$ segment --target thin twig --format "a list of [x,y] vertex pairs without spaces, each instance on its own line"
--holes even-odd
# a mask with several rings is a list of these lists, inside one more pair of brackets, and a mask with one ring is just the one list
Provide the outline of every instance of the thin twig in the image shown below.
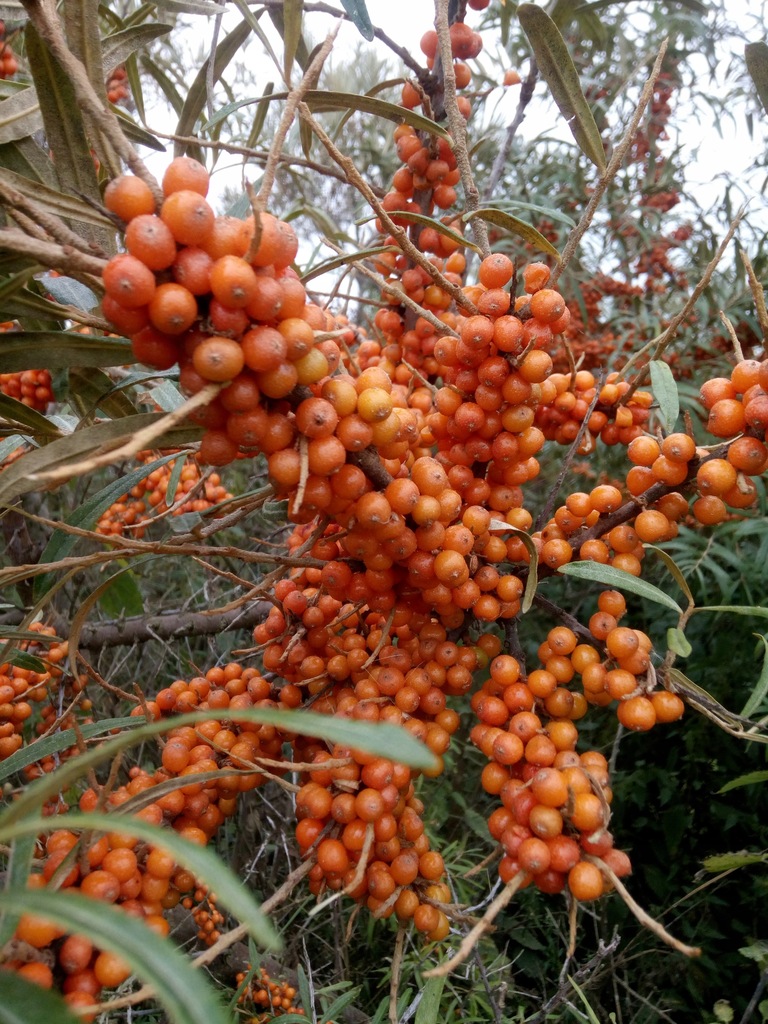
[[538,65],[532,57],[528,74],[522,85],[515,114],[506,131],[505,137],[496,155],[485,191],[484,197],[486,201],[492,200],[501,177],[511,147],[518,129],[524,120],[526,108],[532,99],[538,77]]
[[393,953],[391,968],[388,1017],[391,1024],[398,1024],[398,992],[403,958],[406,927],[402,921],[398,927]]
[[[252,200],[252,207],[257,220],[261,212],[265,210],[273,186],[280,157],[289,130],[294,121],[297,109],[307,91],[314,87],[324,64],[332,49],[338,29],[338,25],[327,37],[312,61],[298,86],[289,94],[281,120],[274,137],[264,169],[262,180],[257,194]],[[255,235],[254,241],[259,245]]]
[[402,250],[413,262],[424,270],[438,287],[447,292],[460,308],[473,315],[478,311],[460,287],[448,281],[439,269],[414,244],[409,237],[407,231],[396,225],[352,160],[341,152],[313,115],[304,102],[299,105],[299,114],[312,129],[330,156],[345,173],[349,183],[359,191],[386,229],[387,233],[393,237]]
[[[455,73],[453,61],[449,28],[449,10],[452,0],[435,0],[435,27],[437,32],[443,81],[445,111],[447,116],[449,129],[454,142],[454,151],[465,195],[466,213],[472,213],[480,208],[480,192],[475,182],[471,167],[467,142],[466,122],[458,107]],[[483,219],[475,218],[472,222],[472,230],[484,257],[490,255],[490,250],[487,227]]]
[[637,106],[626,132],[614,151],[605,171],[598,181],[580,221],[570,234],[563,252],[561,260],[552,271],[549,287],[554,287],[560,275],[572,259],[581,240],[591,223],[604,194],[608,186],[618,171],[625,156],[631,145],[643,114],[652,97],[669,41],[664,39],[650,75],[643,89]]
[[628,908],[642,925],[647,928],[663,941],[677,951],[688,957],[697,957],[701,955],[701,948],[689,946],[674,937],[657,921],[648,914],[634,899],[612,869],[602,860],[598,857],[587,855],[586,859],[597,865],[605,877],[609,880]]
[[467,959],[483,935],[492,929],[492,923],[498,915],[509,903],[520,888],[530,877],[525,871],[519,871],[507,884],[489,906],[481,920],[467,933],[453,957],[425,973],[425,977],[435,977],[446,976]]
[[[648,362],[660,358],[668,344],[673,340],[680,325],[693,309],[700,296],[708,286],[713,274],[733,237],[746,211],[745,204],[738,211],[714,256],[705,269],[703,274],[680,311],[675,315],[662,333],[648,343],[630,358],[622,370],[619,379],[626,379],[627,372],[642,354],[652,349]],[[629,389],[621,398],[621,404],[626,405],[636,391],[648,378],[650,373],[648,363],[637,373]]]

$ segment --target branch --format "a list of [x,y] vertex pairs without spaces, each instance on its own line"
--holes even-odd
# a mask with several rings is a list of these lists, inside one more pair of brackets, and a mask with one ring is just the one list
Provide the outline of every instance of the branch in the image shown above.
[[[451,0],[435,0],[436,19],[435,26],[437,31],[443,78],[444,102],[450,132],[454,142],[454,150],[465,194],[466,210],[470,213],[480,209],[480,194],[472,173],[467,143],[466,122],[458,107],[455,76],[449,28],[449,9]],[[486,223],[477,217],[472,223],[473,232],[484,257],[490,255],[490,249]]]
[[650,76],[643,89],[637,106],[626,132],[614,152],[605,170],[594,190],[581,220],[571,233],[563,252],[561,260],[553,270],[547,287],[554,288],[559,277],[573,257],[582,237],[590,225],[605,192],[608,186],[617,173],[634,137],[641,118],[652,97],[669,41],[665,40],[661,46]]
[[485,192],[485,199],[491,201],[499,181],[517,131],[524,119],[526,109],[533,97],[536,83],[538,79],[538,66],[534,58],[532,59],[528,75],[522,85],[515,114],[507,129],[505,137],[495,158],[488,183]]
[[90,287],[100,287],[102,271],[106,264],[106,260],[77,251],[71,246],[33,238],[24,232],[11,228],[0,229],[0,249],[30,258],[45,268],[61,270],[76,277],[86,275],[95,279],[86,281]]
[[211,635],[241,629],[249,629],[264,619],[272,605],[266,601],[258,601],[243,609],[239,608],[229,612],[181,612],[161,614],[152,616],[134,616],[126,619],[87,625],[83,627],[79,642],[80,649],[96,650],[107,647],[124,646],[156,640],[169,640],[195,635]]

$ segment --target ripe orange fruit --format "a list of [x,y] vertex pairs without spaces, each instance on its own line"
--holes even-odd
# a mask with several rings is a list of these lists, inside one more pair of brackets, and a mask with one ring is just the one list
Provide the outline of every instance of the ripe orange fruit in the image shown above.
[[110,259],[105,267],[102,276],[106,293],[122,306],[131,309],[147,305],[154,295],[156,287],[155,276],[147,266],[131,254],[120,254]]
[[154,214],[156,206],[154,197],[150,188],[143,180],[131,174],[126,174],[114,179],[107,184],[104,195],[104,201],[106,208],[126,222],[130,222],[133,218],[145,214]]
[[209,185],[209,173],[203,165],[193,158],[182,156],[171,161],[164,173],[162,181],[163,192],[165,196],[181,190],[188,190],[196,192],[203,197],[207,196]]
[[242,347],[233,339],[214,335],[201,342],[195,349],[192,358],[193,366],[200,376],[209,381],[221,382],[234,379],[244,368],[244,355]]
[[177,242],[186,245],[199,246],[205,243],[213,228],[214,220],[213,210],[200,193],[187,189],[183,189],[169,194],[160,211],[161,218],[169,228]]

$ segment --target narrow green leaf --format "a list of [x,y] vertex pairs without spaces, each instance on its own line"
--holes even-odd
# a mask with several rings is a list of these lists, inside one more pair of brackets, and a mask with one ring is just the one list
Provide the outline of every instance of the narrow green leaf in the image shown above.
[[663,549],[655,545],[646,544],[646,550],[653,550],[664,563],[668,570],[675,580],[689,602],[689,609],[695,604],[692,593],[685,577],[680,569],[670,555]]
[[368,41],[374,40],[374,29],[369,16],[366,5],[365,0],[341,0],[342,5],[350,18],[355,25],[362,36]]
[[363,96],[345,92],[309,90],[304,100],[313,112],[322,112],[351,109],[376,115],[398,123],[407,123],[419,131],[424,131],[443,139],[452,145],[452,138],[445,128],[430,119],[398,105],[370,96]]
[[548,84],[554,100],[565,119],[579,148],[595,165],[602,175],[606,166],[602,139],[589,106],[582,90],[577,72],[562,36],[555,24],[544,9],[530,2],[518,5],[517,12],[520,23],[532,47],[541,75]]
[[312,268],[300,277],[302,282],[306,283],[324,274],[349,264],[354,263],[388,252],[400,251],[394,246],[379,246],[333,257]]
[[596,1015],[587,997],[582,989],[573,978],[569,976],[568,980],[580,998],[585,1008],[587,1018],[590,1024],[602,1024]]
[[30,641],[37,643],[56,643],[61,642],[62,638],[55,635],[52,636],[29,630],[19,629],[12,627],[2,627],[0,630],[0,639],[5,640]]
[[672,651],[677,655],[684,658],[689,656],[692,651],[692,647],[682,630],[676,627],[672,627],[667,630],[667,643],[668,649]]
[[167,100],[177,117],[180,116],[183,108],[184,101],[175,84],[165,72],[157,66],[157,64],[146,56],[142,56],[141,61],[141,69],[152,77]]
[[0,145],[24,139],[38,131],[42,125],[42,116],[35,89],[28,87],[14,94],[0,103]]
[[99,306],[99,300],[92,290],[79,281],[71,277],[49,274],[41,279],[47,292],[58,302],[70,305],[82,311],[87,312]]
[[28,181],[36,181],[51,188],[55,188],[56,178],[51,159],[45,150],[32,138],[26,138],[0,147],[0,166]]
[[682,614],[683,610],[676,601],[659,589],[651,584],[628,573],[610,566],[590,561],[576,561],[563,566],[557,571],[561,574],[631,592]]
[[[17,837],[11,844],[7,870],[5,874],[5,890],[12,891],[26,887],[36,846],[36,837],[32,834]],[[18,921],[18,915],[7,912],[0,916],[0,949],[13,937]]]
[[173,504],[175,496],[181,477],[182,472],[187,460],[186,454],[179,456],[173,465],[166,489],[165,502],[169,507]]
[[[435,758],[431,751],[406,730],[387,723],[370,723],[333,717],[306,711],[284,711],[268,708],[253,708],[235,712],[228,711],[228,719],[272,725],[290,732],[322,739],[332,743],[364,750],[375,755],[389,758],[417,768],[434,768]],[[89,770],[112,760],[121,751],[176,728],[209,720],[210,712],[201,711],[144,724],[136,729],[118,736],[87,752],[67,760],[53,773],[40,778],[27,785],[18,798],[0,811],[0,829],[4,829],[34,812],[47,800],[72,785]]]
[[261,135],[269,107],[269,98],[274,91],[274,82],[269,82],[265,88],[264,95],[264,99],[258,103],[251,128],[246,145],[249,149],[255,147]]
[[36,180],[22,175],[0,165],[0,181],[13,188],[57,216],[65,218],[75,218],[80,221],[106,227],[110,225],[109,221],[89,205],[76,196],[65,194]]
[[525,210],[540,214],[548,219],[562,223],[572,228],[576,226],[574,219],[555,208],[550,206],[544,206],[515,199],[507,199],[509,200],[494,198],[494,206],[502,210],[508,209],[511,210]]
[[47,671],[47,666],[41,659],[24,651],[16,651],[3,659],[23,669],[36,672],[41,674]]
[[39,480],[34,478],[35,475],[70,463],[75,464],[109,445],[116,446],[131,439],[137,431],[150,426],[163,416],[159,413],[144,413],[110,422],[100,423],[60,438],[40,449],[28,453],[10,466],[0,474],[0,503],[7,503],[20,495],[39,488]]
[[649,364],[652,390],[654,397],[658,403],[665,431],[669,433],[673,431],[679,414],[679,396],[676,382],[671,369],[668,364],[660,360],[652,360]]
[[[103,513],[115,502],[144,480],[155,469],[177,458],[178,454],[174,453],[163,456],[147,465],[143,465],[107,485],[90,498],[65,520],[66,525],[92,530]],[[40,557],[39,564],[48,564],[67,557],[71,552],[80,538],[58,529],[53,534]],[[51,578],[50,573],[36,578],[34,588],[35,598],[39,599],[47,590],[50,585]]]
[[413,1024],[437,1024],[445,1018],[440,1006],[442,994],[445,983],[445,976],[428,979],[421,989],[421,999],[417,1008]]
[[762,864],[766,862],[766,855],[760,853],[738,852],[715,855],[705,859],[701,864],[706,871],[713,873],[719,873],[757,864]]
[[122,130],[130,141],[137,143],[155,151],[164,153],[167,145],[134,121],[121,106],[111,103],[111,109],[118,119]]
[[768,44],[762,41],[745,44],[745,59],[748,72],[755,86],[756,92],[765,112],[768,113]]
[[[213,850],[188,841],[172,829],[150,824],[131,814],[111,813],[83,813],[75,811],[67,814],[68,828],[76,830],[91,830],[104,833],[118,829],[143,841],[168,851],[178,863],[191,872],[206,886],[216,892],[217,898],[237,919],[247,926],[252,937],[262,946],[275,950],[281,948],[281,940],[247,888],[237,876]],[[14,824],[5,837],[6,841],[29,835],[34,839],[36,835],[56,830],[59,826],[55,818],[32,818]]]
[[120,571],[114,574],[102,585],[99,600],[99,605],[104,613],[111,619],[127,616],[141,615],[144,611],[144,605],[141,592],[136,581],[136,576],[129,566],[124,566]]
[[[193,135],[196,123],[204,108],[207,100],[208,65],[213,58],[213,74],[214,82],[219,80],[225,69],[241,48],[251,31],[250,25],[243,21],[218,44],[215,55],[209,56],[200,69],[188,91],[175,131],[177,135],[186,136]],[[177,142],[174,147],[174,156],[184,155],[186,147],[184,143]],[[220,8],[215,8],[217,13],[221,13]]]
[[[32,23],[28,22],[25,31],[28,62],[37,93],[48,147],[51,151],[61,189],[87,198],[96,203],[101,203],[101,194],[81,108],[77,101],[72,83],[37,32]],[[101,227],[88,223],[78,222],[78,230],[88,240],[95,243],[107,252],[113,251],[115,246],[114,229],[110,227]]]
[[104,719],[97,723],[81,724],[77,734],[74,729],[61,730],[34,740],[21,748],[0,764],[0,782],[5,781],[29,765],[70,748],[78,741],[78,733],[85,739],[106,735],[114,730],[122,731],[136,728],[145,723],[145,718],[127,717]]
[[741,712],[742,716],[749,718],[763,703],[768,692],[768,637],[758,634],[758,638],[762,642],[764,649],[763,667],[759,678],[750,696]]
[[433,228],[439,233],[449,238],[461,246],[472,250],[481,255],[481,249],[461,233],[447,226],[439,220],[422,214],[409,211],[397,211],[397,217],[410,223],[414,223]]
[[720,606],[704,606],[694,609],[694,613],[705,612],[726,612],[749,616],[754,616],[764,618],[768,618],[768,607],[756,606],[745,606],[739,605],[735,606],[729,605],[724,605]]
[[194,969],[188,959],[169,941],[158,936],[140,920],[114,907],[71,892],[23,889],[12,893],[5,893],[0,896],[0,906],[15,912],[30,912],[51,921],[68,931],[87,934],[97,946],[113,951],[123,958],[143,981],[152,985],[161,1004],[174,1024],[230,1024],[231,1019],[202,973]]
[[14,971],[4,971],[2,982],[2,1002],[0,1002],[0,1024],[74,1024],[81,1024],[82,1018],[74,1015],[62,998],[57,992],[45,989],[27,980]]
[[303,11],[303,0],[284,0],[282,9],[284,52],[284,68],[286,81],[290,82],[293,64],[301,39],[301,31]]
[[214,15],[221,14],[221,7],[216,3],[203,0],[153,0],[154,5],[159,8],[167,10],[174,14],[179,14],[183,13],[197,15]]
[[739,777],[730,781],[718,790],[718,794],[724,794],[734,789],[749,785],[758,784],[762,784],[768,782],[768,770],[758,770]]
[[311,159],[312,147],[314,136],[311,125],[301,119],[299,125],[300,140],[304,157],[307,161]]
[[532,606],[538,585],[538,551],[530,535],[525,531],[512,526],[504,521],[491,519],[489,530],[500,532],[508,532],[519,538],[524,545],[529,555],[529,566],[521,608],[523,614],[527,613]]
[[74,367],[69,370],[69,389],[70,397],[83,419],[91,417],[99,410],[114,419],[137,414],[137,409],[129,398],[120,390],[115,388],[114,383],[108,375],[94,366],[84,370]]
[[0,421],[29,428],[23,433],[28,433],[45,438],[61,436],[61,431],[48,419],[41,413],[6,395],[0,393]]
[[479,217],[487,222],[510,232],[520,237],[535,248],[550,255],[559,262],[561,258],[557,249],[537,229],[513,216],[500,210],[492,208],[483,208],[464,215],[466,221]]
[[123,64],[130,56],[150,42],[166,34],[171,31],[172,26],[156,22],[148,24],[137,25],[112,33],[103,40],[103,63],[104,71],[107,75]]
[[130,342],[126,340],[97,335],[86,335],[63,331],[19,331],[4,333],[0,339],[0,356],[4,372],[16,372],[43,366],[49,369],[60,369],[70,367],[91,367],[120,366],[133,361]]

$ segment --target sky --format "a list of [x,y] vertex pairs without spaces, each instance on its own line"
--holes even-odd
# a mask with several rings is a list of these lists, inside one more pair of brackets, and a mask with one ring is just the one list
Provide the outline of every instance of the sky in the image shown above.
[[[760,179],[747,182],[743,171],[757,155],[768,148],[768,118],[756,122],[753,138],[749,135],[741,106],[735,121],[727,117],[716,123],[714,114],[706,109],[692,112],[680,136],[668,144],[680,143],[688,182],[696,188],[700,204],[705,208],[719,202],[723,187],[720,176],[726,172],[742,177],[745,192],[751,199],[752,215],[768,223],[765,196],[759,197]],[[697,63],[702,88],[710,89],[715,96],[726,97],[729,88],[728,69],[733,60],[741,62],[744,42],[765,37],[767,0],[725,0],[726,16],[735,28],[720,56],[713,81],[709,83],[709,69],[702,57]],[[366,0],[372,22],[414,53],[419,54],[419,39],[432,23],[434,8],[431,0]],[[548,129],[554,136],[570,139],[568,130],[558,112],[535,98],[521,129],[522,137],[541,132],[541,116],[549,117]],[[354,25],[347,23],[340,28],[332,59],[337,66],[351,60],[362,40]],[[240,180],[239,160],[222,158],[213,181],[214,191],[221,191],[227,185],[238,185]],[[316,42],[336,23],[335,19],[311,13],[305,16],[311,38]],[[499,116],[506,122],[513,116],[519,88],[499,90]],[[206,45],[199,31],[204,26],[207,34],[212,23],[206,18],[194,18],[190,45],[203,52]],[[274,68],[268,60],[262,63],[264,80],[255,93],[269,80],[276,77]],[[471,26],[479,26],[481,19],[480,13],[469,10],[466,19]],[[261,44],[254,39],[250,53],[261,53]],[[375,43],[393,61],[397,60],[381,44]],[[487,33],[487,46],[496,46],[496,41]],[[543,96],[545,87],[540,82],[536,96]],[[167,156],[151,160],[161,167]],[[233,9],[227,17],[240,19]]]

